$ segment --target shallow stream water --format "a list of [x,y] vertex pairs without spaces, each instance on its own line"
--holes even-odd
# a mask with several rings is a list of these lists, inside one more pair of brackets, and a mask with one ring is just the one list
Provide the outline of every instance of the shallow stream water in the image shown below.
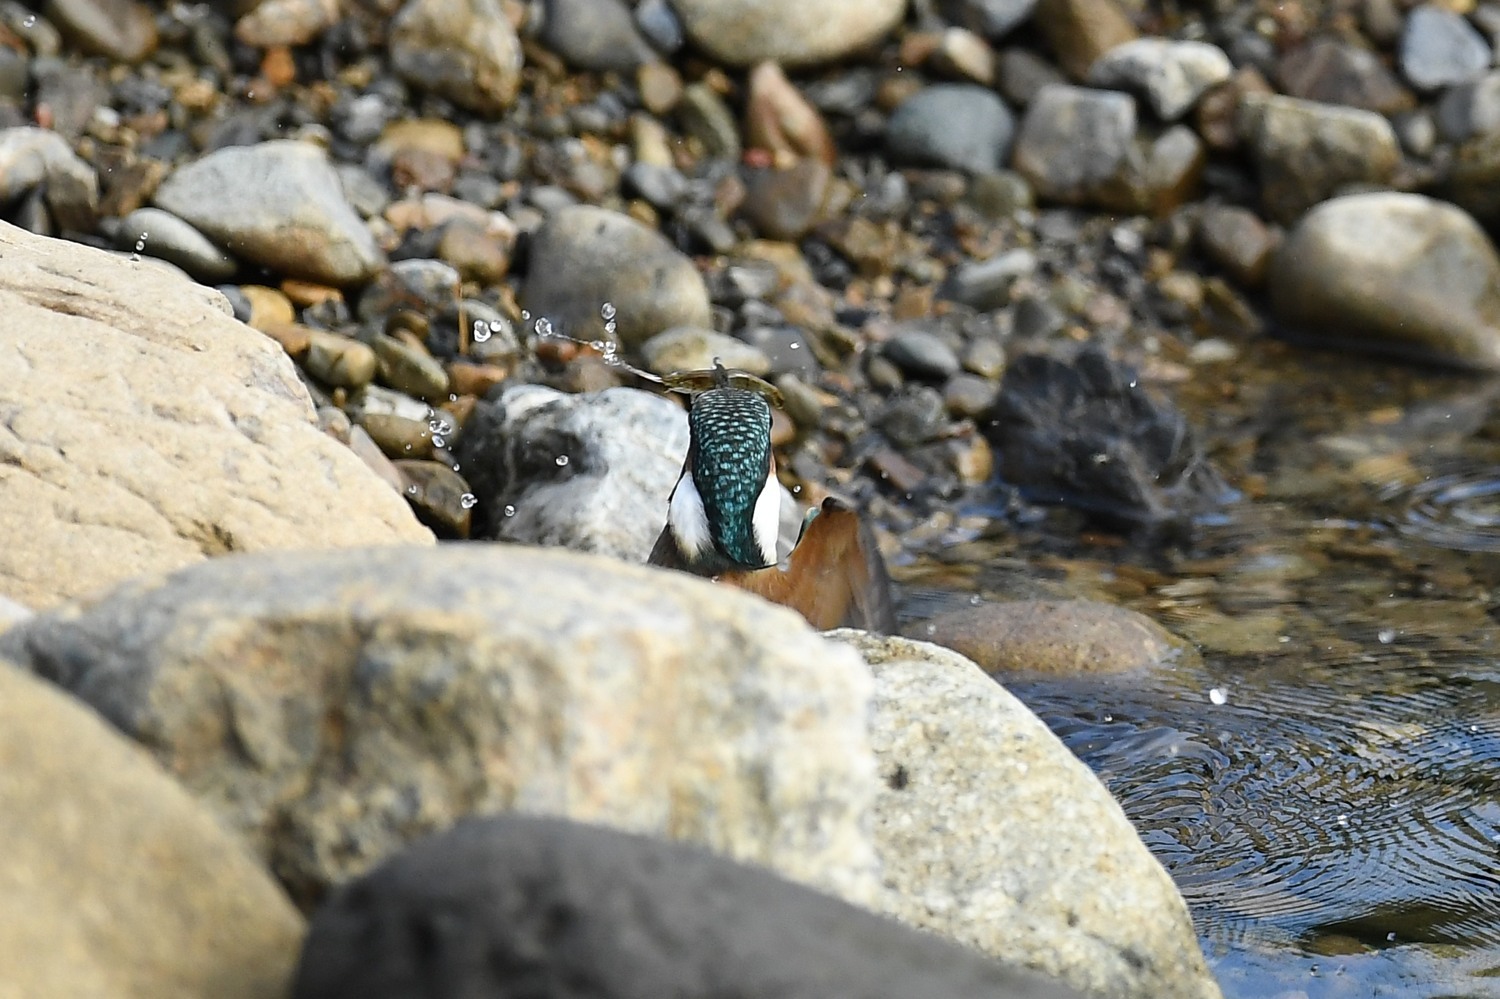
[[1205,950],[1228,998],[1500,997],[1500,381],[1252,343],[1236,364],[1201,369],[1169,392],[1202,429],[1211,452],[1243,497],[1170,548],[1098,532],[1073,513],[1027,507],[997,492],[993,503],[973,503],[896,569],[907,623],[973,600],[1064,594],[1108,599],[1144,612],[1199,645],[1204,661],[1126,677],[1009,677],[1005,681],[1108,785],[1191,906]]

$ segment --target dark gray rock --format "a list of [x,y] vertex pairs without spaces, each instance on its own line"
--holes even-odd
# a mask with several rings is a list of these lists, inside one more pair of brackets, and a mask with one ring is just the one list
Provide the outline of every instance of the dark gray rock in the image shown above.
[[1185,417],[1171,405],[1146,393],[1134,371],[1113,361],[1100,347],[1089,345],[1071,355],[1036,351],[1012,360],[1006,371],[995,407],[982,426],[995,445],[1002,478],[1035,501],[1075,506],[1117,526],[1172,530],[1184,528],[1194,516],[1229,498],[1224,479],[1204,456]]
[[213,283],[227,280],[238,271],[238,263],[212,243],[205,235],[175,216],[155,208],[141,208],[131,213],[123,221],[116,243],[120,249],[141,253],[171,262],[202,282]]
[[950,22],[966,28],[991,40],[998,40],[1029,19],[1038,0],[944,0],[941,9]]
[[685,44],[685,36],[682,24],[668,0],[643,0],[634,8],[634,16],[637,27],[643,36],[657,49],[665,54],[673,54]]
[[885,142],[891,157],[902,161],[962,170],[977,174],[995,171],[1004,165],[1014,134],[1014,118],[1001,99],[987,88],[962,84],[942,84],[924,88],[901,104],[891,116],[886,128]]
[[1474,137],[1486,135],[1500,130],[1500,72],[1490,72],[1476,80],[1453,87],[1446,91],[1436,107],[1436,123],[1438,131],[1446,141],[1461,143]]
[[575,68],[599,72],[608,71],[627,72],[656,57],[654,51],[638,30],[629,8],[618,0],[548,0],[539,40]]
[[613,321],[620,344],[631,347],[668,328],[683,325],[710,326],[709,300],[704,282],[692,261],[673,247],[660,233],[623,214],[598,207],[577,205],[556,210],[534,237],[521,303],[538,322],[545,318],[557,332],[588,340],[609,336],[607,324]]
[[1016,145],[1013,168],[1030,182],[1040,198],[1075,204],[1091,200],[1121,172],[1134,141],[1137,125],[1135,103],[1127,94],[1086,89],[1067,85],[1048,85],[1035,96],[1023,119]]
[[1277,76],[1284,93],[1293,97],[1390,114],[1410,108],[1414,102],[1413,95],[1398,80],[1374,52],[1343,42],[1325,38],[1313,41],[1287,53],[1277,65]]
[[1478,31],[1461,15],[1430,3],[1415,7],[1407,16],[1400,48],[1400,67],[1407,80],[1419,90],[1430,91],[1476,78],[1490,66],[1492,59],[1491,46]]
[[965,261],[953,270],[940,292],[941,297],[967,305],[979,311],[987,311],[1009,304],[1010,290],[1016,281],[1035,272],[1038,261],[1035,253],[1028,249],[1016,248],[979,261]]
[[883,347],[882,353],[910,377],[943,381],[958,371],[960,364],[958,356],[951,346],[939,335],[928,330],[915,328],[898,331]]
[[586,996],[590,999],[655,999],[674,995],[702,999],[811,999],[832,996],[950,999],[1080,999],[1072,989],[990,961],[978,954],[778,878],[764,869],[739,865],[699,849],[559,820],[505,816],[470,820],[414,845],[369,875],[337,892],[313,919],[293,992],[293,999],[417,999],[424,996]]
[[1045,59],[1025,48],[1010,47],[1001,51],[997,57],[996,86],[1003,97],[1014,105],[1022,108],[1027,107],[1042,88],[1050,84],[1063,84],[1067,82],[1062,72]]

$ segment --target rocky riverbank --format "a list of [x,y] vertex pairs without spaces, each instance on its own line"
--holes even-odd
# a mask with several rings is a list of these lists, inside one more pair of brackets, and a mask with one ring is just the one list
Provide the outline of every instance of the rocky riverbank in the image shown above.
[[[475,811],[518,808],[701,843],[1098,995],[1214,996],[1183,903],[1106,793],[1045,729],[968,661],[903,639],[824,638],[746,598],[640,568],[685,447],[682,411],[631,372],[705,367],[714,357],[774,380],[787,401],[773,429],[786,485],[804,502],[834,488],[860,500],[896,553],[948,531],[960,500],[1001,480],[1033,499],[1076,505],[1115,530],[1162,538],[1256,480],[1232,455],[1208,455],[1170,396],[1181,385],[1233,394],[1248,343],[1268,335],[1475,369],[1500,369],[1500,262],[1484,228],[1495,223],[1499,15],[1490,4],[1221,4],[1187,11],[1128,0],[640,0],[287,1],[157,8],[130,0],[55,0],[42,10],[0,2],[0,280],[0,655],[74,693],[151,757],[15,669],[2,669],[4,812],[42,818],[8,827],[3,897],[52,919],[0,940],[35,995],[285,995],[306,908],[415,840]],[[1010,669],[1016,631],[1085,636],[1047,654],[1048,668],[1122,669],[1178,654],[1171,637],[1097,607],[1037,605],[934,622],[988,668]],[[538,542],[615,558],[432,546],[433,537]],[[26,721],[90,749],[66,762]],[[204,911],[247,928],[230,946],[202,925]],[[130,862],[178,815],[150,870]]]

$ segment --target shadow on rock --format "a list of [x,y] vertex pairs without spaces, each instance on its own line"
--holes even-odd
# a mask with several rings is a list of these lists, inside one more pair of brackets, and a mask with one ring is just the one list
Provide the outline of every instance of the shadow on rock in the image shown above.
[[1082,994],[778,878],[765,870],[737,864],[696,848],[565,821],[507,816],[470,820],[413,846],[366,877],[340,890],[314,918],[293,995],[295,999],[410,999],[431,995],[584,995],[604,999],[689,995],[712,999],[778,999],[838,995],[883,999],[914,996],[1002,999],[1079,999]]

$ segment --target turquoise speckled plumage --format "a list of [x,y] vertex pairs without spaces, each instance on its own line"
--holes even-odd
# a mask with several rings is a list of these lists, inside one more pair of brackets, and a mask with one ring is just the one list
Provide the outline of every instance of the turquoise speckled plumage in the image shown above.
[[693,482],[700,494],[713,542],[722,553],[747,568],[766,564],[752,528],[752,511],[769,474],[771,455],[771,409],[759,393],[726,386],[704,391],[694,398],[689,416],[693,451],[691,462]]

